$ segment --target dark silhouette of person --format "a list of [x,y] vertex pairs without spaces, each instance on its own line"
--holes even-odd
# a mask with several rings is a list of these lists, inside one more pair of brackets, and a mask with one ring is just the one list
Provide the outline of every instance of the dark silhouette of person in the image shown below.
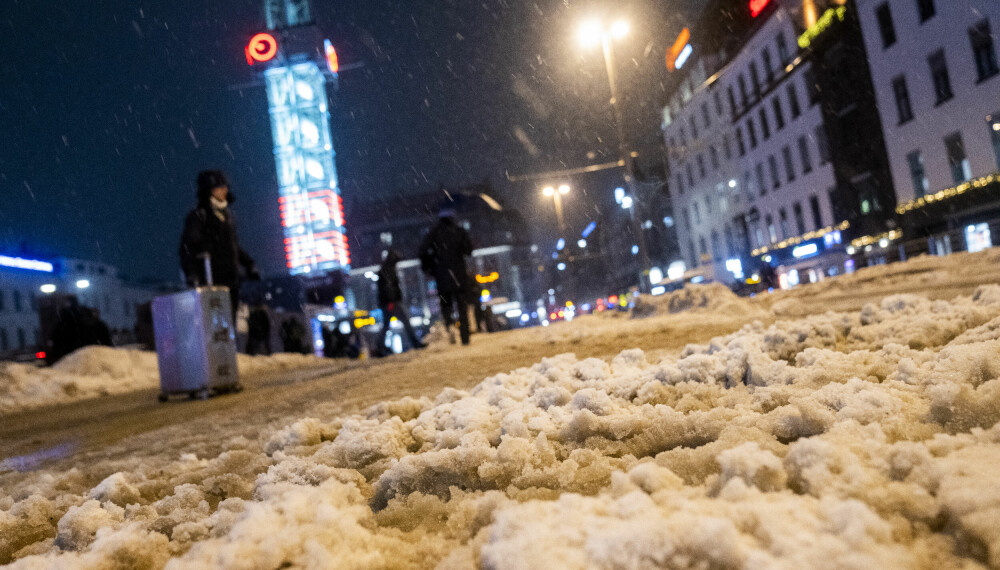
[[272,353],[271,344],[271,325],[269,313],[265,304],[259,302],[251,309],[248,319],[248,330],[247,355],[269,355]]
[[390,328],[391,318],[395,317],[401,322],[408,337],[413,347],[419,349],[427,347],[419,338],[411,325],[409,313],[403,301],[403,296],[396,265],[401,261],[401,256],[397,250],[389,249],[378,273],[378,303],[382,313],[382,326],[375,352],[375,356],[384,356],[390,353],[385,346],[386,337]]
[[187,284],[192,287],[208,285],[204,259],[208,255],[213,285],[229,287],[232,312],[234,321],[238,310],[241,276],[240,269],[242,265],[249,280],[260,280],[260,275],[251,256],[240,247],[234,215],[230,208],[235,199],[229,188],[228,180],[221,171],[210,170],[199,172],[197,178],[197,205],[186,217],[180,247],[180,260]]
[[438,291],[443,319],[448,331],[449,340],[454,343],[454,335],[452,328],[454,321],[453,313],[457,310],[462,344],[467,346],[470,341],[470,327],[467,303],[468,278],[466,258],[472,254],[473,248],[468,232],[456,223],[454,210],[446,208],[440,211],[438,223],[431,229],[421,245],[419,251],[422,269],[435,279]]

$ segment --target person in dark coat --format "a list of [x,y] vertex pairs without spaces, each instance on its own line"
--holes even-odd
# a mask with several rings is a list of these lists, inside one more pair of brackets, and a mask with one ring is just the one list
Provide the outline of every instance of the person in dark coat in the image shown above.
[[459,318],[460,334],[463,345],[468,345],[470,338],[470,325],[466,298],[469,285],[466,263],[466,258],[472,254],[473,248],[468,232],[457,224],[454,218],[455,211],[443,208],[439,215],[439,221],[430,231],[421,245],[419,252],[419,256],[423,270],[435,279],[441,304],[441,309],[445,324],[449,332],[449,339],[454,342],[452,327],[454,323],[453,311],[457,311]]
[[240,266],[244,268],[247,278],[254,280],[261,279],[253,259],[240,247],[233,213],[229,207],[234,201],[227,179],[221,171],[200,171],[197,177],[197,206],[188,215],[185,221],[180,247],[181,266],[188,285],[192,287],[208,285],[205,269],[204,256],[209,255],[213,285],[229,287],[234,321],[238,309],[241,277]]
[[95,345],[106,346],[113,346],[109,327],[100,318],[96,309],[82,306],[74,299],[69,305],[59,310],[58,321],[53,332],[52,363],[83,347]]
[[251,309],[248,319],[248,332],[247,355],[271,355],[272,351],[271,346],[271,326],[270,317],[267,307],[264,303],[259,303]]
[[388,354],[385,344],[386,337],[390,327],[391,318],[395,317],[401,322],[408,337],[414,348],[421,349],[427,347],[416,334],[410,322],[409,313],[403,301],[403,296],[397,271],[397,265],[401,260],[401,256],[397,250],[389,249],[378,273],[378,303],[383,316],[382,328],[376,348],[376,355],[384,355]]

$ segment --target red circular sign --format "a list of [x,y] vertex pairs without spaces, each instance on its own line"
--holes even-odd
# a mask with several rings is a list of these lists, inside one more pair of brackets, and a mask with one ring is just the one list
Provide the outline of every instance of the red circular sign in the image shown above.
[[274,58],[277,53],[278,46],[277,42],[273,36],[267,33],[259,33],[252,38],[249,44],[245,49],[248,63],[252,66],[254,62],[266,62]]

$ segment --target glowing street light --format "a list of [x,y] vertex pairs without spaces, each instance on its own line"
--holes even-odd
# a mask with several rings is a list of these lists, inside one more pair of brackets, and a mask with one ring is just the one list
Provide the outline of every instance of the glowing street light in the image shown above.
[[613,24],[611,28],[611,32],[612,36],[616,39],[620,39],[624,37],[628,34],[629,30],[629,25],[626,21],[620,20]]
[[600,21],[596,20],[588,20],[581,25],[578,34],[578,39],[583,46],[591,46],[595,45],[601,41],[604,32],[601,25]]
[[90,287],[90,281],[85,279],[81,279],[76,282],[76,287],[79,289],[85,289]]
[[543,189],[543,196],[553,198],[555,208],[560,231],[566,231],[562,204],[562,197],[570,193],[571,189],[569,185],[563,184],[558,186],[558,190],[555,186],[548,186]]
[[56,285],[52,284],[45,284],[40,287],[40,291],[45,294],[50,294],[54,293],[57,289]]

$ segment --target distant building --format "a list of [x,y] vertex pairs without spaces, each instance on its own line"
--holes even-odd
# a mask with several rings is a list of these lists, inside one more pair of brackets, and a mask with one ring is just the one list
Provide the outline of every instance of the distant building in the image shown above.
[[968,249],[979,249],[997,244],[1000,237],[1000,112],[1000,77],[996,41],[1000,26],[1000,2],[975,0],[856,0],[877,97],[904,235],[892,235],[907,241],[907,254],[925,251],[942,254]]
[[[729,33],[692,31],[693,54],[679,75],[663,113],[662,131],[668,150],[669,180],[681,250],[689,267],[710,266],[717,280],[730,283],[748,277],[765,263],[777,267],[783,285],[792,286],[854,269],[848,250],[850,239],[880,230],[893,213],[894,201],[878,116],[870,85],[857,19],[843,2],[808,1],[801,3],[755,3],[763,8],[754,16],[746,4],[739,15],[728,3]],[[709,28],[717,24],[708,11]]]
[[98,310],[101,318],[112,330],[132,331],[136,323],[138,307],[164,291],[162,287],[130,283],[122,279],[116,267],[96,262],[65,258],[44,259],[21,254],[0,254],[0,354],[37,347],[43,342],[38,310],[40,298],[47,295],[66,294],[75,296],[82,305]]

